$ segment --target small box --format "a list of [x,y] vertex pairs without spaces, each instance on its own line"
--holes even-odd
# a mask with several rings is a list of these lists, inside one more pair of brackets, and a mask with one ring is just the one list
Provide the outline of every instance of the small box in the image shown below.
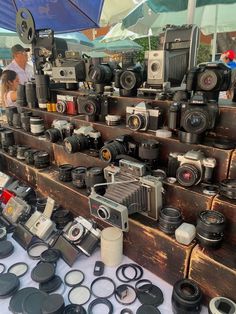
[[178,242],[185,245],[189,245],[195,237],[196,235],[196,229],[194,225],[192,224],[186,223],[182,223],[175,231],[175,237]]

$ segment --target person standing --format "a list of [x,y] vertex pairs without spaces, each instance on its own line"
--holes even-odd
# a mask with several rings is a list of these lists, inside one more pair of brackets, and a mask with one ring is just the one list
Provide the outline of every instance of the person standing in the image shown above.
[[1,81],[1,94],[3,107],[9,107],[16,106],[17,92],[17,88],[20,82],[18,74],[14,71],[10,70],[5,70],[2,72]]
[[8,65],[6,66],[4,70],[10,70],[15,71],[18,75],[20,84],[24,85],[24,83],[28,82],[33,76],[33,68],[28,62],[28,56],[27,52],[29,52],[31,48],[25,48],[20,45],[21,44],[15,44],[11,49],[12,54],[13,58],[12,62]]

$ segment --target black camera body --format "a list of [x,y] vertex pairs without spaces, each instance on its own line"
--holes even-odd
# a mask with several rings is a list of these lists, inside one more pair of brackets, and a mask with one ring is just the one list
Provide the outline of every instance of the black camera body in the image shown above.
[[127,69],[117,70],[116,69],[114,78],[115,82],[115,88],[119,88],[120,96],[128,97],[137,96],[137,89],[142,85],[143,81],[143,69],[141,65],[136,64],[131,66],[127,67]]
[[105,117],[108,113],[109,109],[109,104],[107,95],[94,94],[90,94],[87,96],[80,96],[77,98],[78,112],[79,114],[83,114],[87,116],[88,121],[104,120],[105,122]]

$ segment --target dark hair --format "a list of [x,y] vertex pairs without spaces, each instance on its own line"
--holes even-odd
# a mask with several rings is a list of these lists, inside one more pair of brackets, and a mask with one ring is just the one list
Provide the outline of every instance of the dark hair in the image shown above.
[[3,70],[4,69],[0,68],[0,78],[1,78]]
[[2,72],[1,81],[1,91],[2,101],[4,104],[4,94],[10,91],[10,86],[9,82],[13,82],[16,78],[17,77],[17,73],[15,71],[9,70],[5,70]]

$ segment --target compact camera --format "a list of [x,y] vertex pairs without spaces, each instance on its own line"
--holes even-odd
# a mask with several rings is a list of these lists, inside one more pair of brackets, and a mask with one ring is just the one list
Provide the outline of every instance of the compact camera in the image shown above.
[[124,155],[128,155],[133,157],[137,157],[138,153],[138,144],[128,135],[123,135],[116,138],[117,139],[110,140],[104,143],[104,146],[100,149],[99,153],[99,157],[101,160],[109,163],[114,161],[120,157],[118,156],[123,156],[124,159]]
[[54,223],[50,218],[54,209],[55,201],[49,197],[48,197],[46,205],[43,213],[40,212],[36,210],[26,222],[25,225],[32,234],[35,235],[41,239],[44,240],[48,239],[48,238],[56,228]]
[[203,95],[195,94],[189,102],[182,102],[184,103],[176,102],[172,103],[169,109],[168,116],[168,127],[173,130],[178,129],[182,129],[188,133],[200,135],[206,131],[214,128],[219,114],[219,110],[218,103],[213,100],[211,101],[205,101]]
[[137,64],[138,65],[133,65],[128,67],[124,70],[117,70],[116,69],[114,78],[115,80],[115,88],[119,88],[120,96],[128,97],[137,96],[137,90],[142,84],[144,80],[143,75],[143,70],[142,66]]
[[127,106],[126,109],[126,126],[128,126],[131,130],[136,131],[145,131],[149,130],[151,131],[155,131],[161,127],[162,121],[161,122],[162,115],[161,110],[157,107],[153,107],[149,104],[144,102],[140,102],[135,106]]
[[67,137],[72,135],[74,127],[72,124],[65,120],[54,120],[51,126],[52,128],[46,130],[45,133],[46,139],[54,143],[58,141],[62,140]]
[[99,116],[103,121],[108,113],[108,109],[109,104],[107,95],[93,94],[91,94],[87,96],[81,96],[77,98],[78,112],[79,114],[83,114],[87,116],[89,120],[98,120]]
[[94,251],[98,246],[100,242],[101,230],[99,229],[94,221],[85,219],[81,216],[78,216],[71,222],[66,225],[63,230],[63,235],[67,240],[76,245],[79,249],[81,251],[87,256],[91,256]]
[[10,198],[2,212],[3,216],[12,224],[16,224],[17,222],[26,220],[29,214],[30,214],[31,208],[25,201],[18,197],[16,196],[14,196]]
[[73,153],[84,150],[89,149],[99,150],[101,148],[102,144],[101,136],[100,132],[99,132],[95,130],[90,126],[85,126],[78,129],[75,129],[72,136],[66,137],[64,140],[64,146],[65,150],[69,153]]
[[128,231],[128,215],[135,213],[140,213],[152,219],[157,220],[158,218],[158,213],[162,206],[162,182],[157,178],[146,173],[146,165],[143,163],[134,162],[123,159],[119,161],[119,167],[111,166],[104,168],[104,175],[108,183],[106,191],[103,196],[99,195],[92,190],[92,192],[89,198],[90,213],[94,216],[106,221],[108,223],[120,228],[124,231]]
[[211,182],[213,175],[213,171],[216,166],[216,158],[206,158],[202,151],[197,151],[191,150],[184,154],[176,153],[170,153],[168,161],[168,176],[171,177],[176,177],[176,178],[180,185],[188,187],[199,184],[202,181],[207,183]]
[[73,96],[65,95],[57,95],[56,111],[60,113],[66,113],[72,115],[76,115],[78,114],[77,107],[77,97]]

